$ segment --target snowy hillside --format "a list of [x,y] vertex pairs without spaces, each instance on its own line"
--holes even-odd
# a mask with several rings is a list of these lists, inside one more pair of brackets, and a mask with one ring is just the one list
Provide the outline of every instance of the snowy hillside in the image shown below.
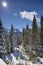
[[[14,53],[11,53],[11,54],[5,56],[5,59],[4,60],[6,62],[6,64],[8,64],[8,65],[18,65],[19,64],[19,65],[43,65],[43,58],[37,57],[37,59],[39,59],[40,61],[36,61],[35,59],[33,62],[29,60],[29,57],[20,49],[20,47],[18,48],[17,47],[15,48]],[[2,63],[0,63],[0,65],[2,64],[3,65],[4,64],[5,65],[4,63],[3,64]],[[1,62],[1,61],[0,61]]]
[[4,61],[0,58],[0,65],[7,65]]

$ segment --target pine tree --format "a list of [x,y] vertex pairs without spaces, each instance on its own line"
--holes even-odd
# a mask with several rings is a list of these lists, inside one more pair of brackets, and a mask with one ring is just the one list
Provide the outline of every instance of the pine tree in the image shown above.
[[17,45],[19,45],[19,38],[17,34],[16,38],[17,36],[16,40],[17,38]]
[[11,53],[11,47],[9,39],[7,35],[5,35],[6,41],[6,52],[7,54]]
[[22,37],[23,47],[25,47],[25,28],[23,28],[22,35]]
[[3,27],[1,19],[0,20],[0,46],[4,47],[5,43],[4,45],[4,38],[3,31]]
[[40,32],[40,43],[43,47],[43,16],[41,16],[40,27],[41,25]]
[[5,42],[3,32],[3,25],[1,19],[0,20],[0,57],[2,57],[2,53],[4,56],[5,50]]
[[29,43],[29,28],[27,24],[25,32],[26,40],[26,45],[30,44]]
[[32,26],[32,42],[33,48],[36,48],[37,47],[38,39],[37,41],[38,35],[38,29],[36,21],[36,18],[34,14],[34,16]]
[[15,51],[14,50],[14,29],[12,24],[11,27],[11,28],[9,36],[11,47],[11,52]]
[[27,24],[26,28],[27,29],[23,28],[23,46],[26,47],[29,43],[29,29]]

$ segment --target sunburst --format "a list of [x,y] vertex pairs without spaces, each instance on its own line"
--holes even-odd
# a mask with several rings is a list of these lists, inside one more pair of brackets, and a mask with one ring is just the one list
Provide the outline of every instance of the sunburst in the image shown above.
[[3,7],[7,7],[7,2],[3,1],[2,3]]

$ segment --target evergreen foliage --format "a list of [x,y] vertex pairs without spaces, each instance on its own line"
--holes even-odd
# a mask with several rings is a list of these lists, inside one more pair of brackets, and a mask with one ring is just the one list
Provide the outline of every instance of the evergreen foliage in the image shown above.
[[38,34],[38,29],[36,21],[36,18],[34,14],[34,16],[32,26],[32,45],[35,47],[33,48],[37,47],[37,44],[38,40],[37,42]]
[[15,51],[14,50],[14,37],[13,39],[14,33],[14,29],[12,24],[11,27],[11,28],[9,36],[11,47],[11,52]]
[[43,47],[43,16],[41,16],[40,27],[40,43]]
[[29,45],[29,29],[27,24],[26,28],[27,29],[23,28],[23,34],[22,32],[23,38],[23,45],[25,48],[28,43]]
[[9,39],[7,35],[6,36],[6,50],[7,54],[11,53],[11,47]]

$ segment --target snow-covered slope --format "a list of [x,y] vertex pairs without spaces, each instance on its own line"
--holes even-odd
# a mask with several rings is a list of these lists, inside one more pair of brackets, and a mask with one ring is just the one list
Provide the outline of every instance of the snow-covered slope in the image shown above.
[[7,65],[4,61],[0,58],[0,65]]
[[[40,61],[38,62],[37,60],[37,63],[34,59],[34,62],[30,61],[29,60],[30,56],[28,59],[28,56],[22,51],[20,47],[18,48],[16,47],[14,51],[15,52],[8,55],[7,54],[5,58],[7,58],[4,60],[8,61],[8,65],[15,65],[19,64],[22,65],[20,64],[25,65],[27,64],[28,65],[43,65],[43,58],[38,57]],[[4,65],[3,63],[2,65]]]

